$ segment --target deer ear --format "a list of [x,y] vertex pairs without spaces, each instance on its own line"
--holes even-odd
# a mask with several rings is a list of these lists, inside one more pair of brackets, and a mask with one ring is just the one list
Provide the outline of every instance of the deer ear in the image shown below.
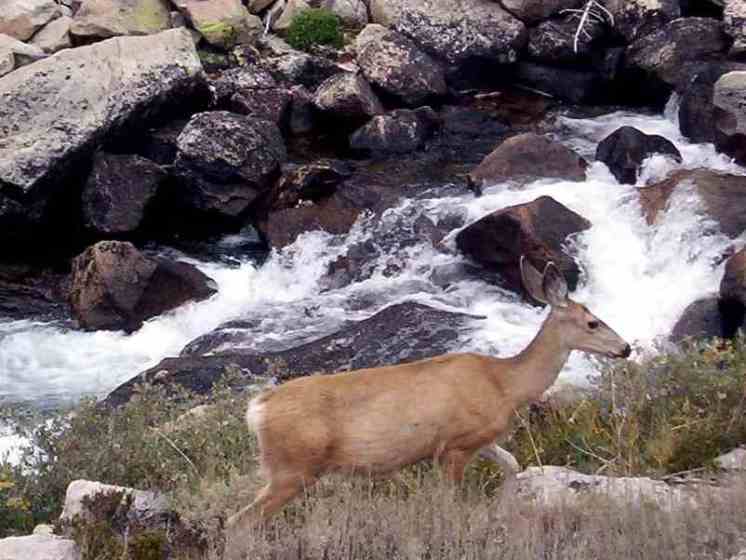
[[553,262],[549,262],[544,269],[542,287],[547,301],[551,306],[558,307],[563,307],[567,306],[568,288],[564,276]]
[[530,297],[540,303],[547,304],[549,303],[546,298],[543,287],[543,279],[542,275],[528,260],[523,254],[520,259],[520,267],[523,286]]

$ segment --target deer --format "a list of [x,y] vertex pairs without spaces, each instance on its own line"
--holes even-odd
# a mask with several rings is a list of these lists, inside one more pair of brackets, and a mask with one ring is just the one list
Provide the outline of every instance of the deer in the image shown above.
[[424,459],[433,459],[453,483],[461,483],[466,465],[479,453],[515,470],[517,461],[495,443],[507,435],[514,412],[524,405],[541,397],[554,383],[572,351],[576,350],[617,358],[629,358],[631,346],[583,305],[570,299],[565,278],[552,261],[540,272],[522,256],[519,263],[524,288],[531,298],[551,308],[536,337],[518,354],[504,359],[476,353],[451,353],[413,362],[333,374],[303,377],[264,391],[249,402],[245,421],[257,434],[261,470],[267,482],[253,502],[228,519],[226,529],[234,534],[278,512],[284,505],[327,473],[343,471],[358,474],[387,475]]

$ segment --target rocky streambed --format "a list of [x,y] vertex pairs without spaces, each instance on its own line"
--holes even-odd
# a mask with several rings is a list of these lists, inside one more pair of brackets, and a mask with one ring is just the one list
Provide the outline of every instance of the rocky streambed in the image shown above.
[[[732,335],[743,321],[744,141],[743,85],[746,77],[737,8],[606,2],[614,21],[594,22],[575,48],[576,2],[445,1],[428,10],[425,2],[374,1],[357,11],[344,48],[297,51],[258,23],[281,34],[296,4],[240,3],[208,16],[233,14],[231,35],[203,23],[213,2],[160,2],[147,29],[135,1],[111,17],[103,0],[12,2],[0,18],[3,71],[0,92],[0,403],[31,402],[38,406],[59,406],[89,394],[124,403],[136,381],[176,382],[204,392],[226,371],[238,371],[252,382],[410,360],[458,349],[507,355],[526,345],[542,321],[543,311],[524,299],[516,271],[523,253],[539,266],[555,260],[582,301],[643,350],[689,336]],[[582,383],[597,367],[580,354],[572,359],[563,378]],[[57,43],[44,42],[63,25],[70,25]],[[344,16],[342,3],[324,6]]]

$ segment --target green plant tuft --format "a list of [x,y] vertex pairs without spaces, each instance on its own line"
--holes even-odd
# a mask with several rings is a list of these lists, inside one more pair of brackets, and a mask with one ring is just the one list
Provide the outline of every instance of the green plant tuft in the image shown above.
[[344,42],[339,18],[329,10],[321,8],[303,10],[294,17],[288,30],[287,41],[292,47],[300,50],[307,51],[318,45],[324,45],[341,48]]

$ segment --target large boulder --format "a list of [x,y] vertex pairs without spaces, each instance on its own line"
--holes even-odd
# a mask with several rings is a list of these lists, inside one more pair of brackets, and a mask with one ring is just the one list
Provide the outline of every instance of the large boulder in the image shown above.
[[507,11],[527,24],[535,24],[547,19],[559,13],[564,10],[576,8],[582,3],[582,0],[502,0],[501,4]]
[[11,36],[0,34],[0,77],[11,72],[17,68],[31,63],[46,57],[46,53],[36,46],[24,43],[15,39]]
[[94,40],[122,35],[147,35],[157,33],[171,27],[170,8],[167,0],[84,0],[81,6],[75,15],[70,31],[72,35],[90,40]]
[[[200,394],[209,393],[213,385],[221,379],[229,369],[241,371],[250,381],[256,377],[274,376],[280,381],[317,372],[331,373],[419,360],[457,350],[460,337],[471,330],[481,318],[432,308],[421,304],[408,302],[389,306],[367,319],[346,324],[336,332],[286,350],[267,351],[252,349],[255,338],[251,320],[230,322],[189,344],[180,357],[167,359],[114,390],[106,399],[107,404],[118,406],[130,400],[136,385],[144,381],[171,386],[184,386]],[[272,364],[285,364],[279,371]]]
[[741,0],[725,0],[724,18],[725,32],[733,39],[730,54],[735,57],[743,56],[746,52],[746,4]]
[[262,21],[247,10],[240,0],[174,0],[173,2],[188,19],[192,25],[204,38],[211,45],[221,48],[229,48],[237,44],[249,43],[253,42],[263,29]]
[[596,159],[606,164],[609,169],[619,182],[623,184],[636,184],[638,174],[644,160],[655,154],[660,154],[668,156],[678,162],[682,161],[681,154],[672,142],[659,135],[648,135],[633,127],[625,126],[616,130],[600,142],[596,151]]
[[585,28],[585,33],[581,33],[578,37],[576,50],[576,33],[578,22],[576,18],[569,16],[546,21],[530,29],[527,52],[531,58],[541,62],[552,64],[576,64],[580,62],[589,62],[596,49],[594,43],[601,39],[605,33],[605,28],[601,23],[594,20],[589,21]]
[[322,56],[317,56],[294,49],[283,40],[273,35],[261,37],[259,43],[265,52],[261,63],[277,80],[316,90],[321,83],[333,76],[340,73],[344,70],[331,60]]
[[634,82],[648,80],[647,84],[652,96],[660,96],[685,81],[690,66],[694,63],[702,61],[711,61],[720,59],[727,50],[730,42],[724,31],[722,22],[709,18],[690,17],[677,19],[640,38],[628,47],[625,60],[626,69],[637,78]]
[[68,16],[62,16],[52,21],[34,35],[31,41],[32,44],[47,53],[54,53],[60,50],[71,47],[72,43],[70,33],[70,29],[73,23],[73,19]]
[[724,274],[720,284],[720,295],[721,299],[727,302],[734,302],[746,308],[746,249],[742,249],[730,257],[726,263]]
[[173,173],[179,182],[179,191],[176,195],[178,204],[207,218],[232,221],[241,216],[262,192],[267,190],[279,175],[281,166],[286,157],[286,149],[279,129],[274,123],[267,121],[224,111],[211,111],[194,115],[178,137],[178,151]]
[[681,14],[679,0],[605,0],[604,5],[614,17],[614,30],[621,35],[628,44],[638,39],[658,30],[672,20],[679,18]]
[[[141,37],[117,37],[89,46],[66,50],[0,77],[0,200],[13,200],[4,211],[0,202],[0,239],[31,236],[28,230],[38,222],[37,212],[55,212],[53,200],[70,187],[71,177],[79,175],[80,164],[108,135],[124,126],[138,124],[177,99],[185,105],[202,86],[203,71],[189,32],[185,30],[169,30],[156,35]],[[21,221],[13,208],[25,209]]]
[[73,313],[82,328],[89,330],[123,330],[131,332],[138,329],[144,321],[189,301],[206,299],[215,293],[214,283],[192,265],[147,257],[128,242],[102,241],[90,247],[73,260],[69,298]]
[[470,60],[488,59],[502,63],[514,63],[526,43],[527,35],[525,25],[505,10],[499,3],[488,0],[370,0],[371,21],[390,28],[409,37],[420,47],[429,53],[457,67]]
[[681,133],[692,141],[702,143],[706,142],[715,143],[722,135],[718,130],[716,115],[717,111],[713,101],[715,83],[725,74],[736,71],[746,71],[746,63],[728,62],[709,62],[694,70],[686,83],[681,86],[680,93],[680,102],[678,114],[679,126]]
[[61,10],[56,0],[3,0],[2,7],[0,11],[0,34],[5,34],[22,41],[30,39],[36,32],[61,14]]
[[292,93],[288,88],[281,86],[268,70],[257,65],[247,64],[242,66],[227,70],[211,83],[211,91],[215,108],[227,109],[233,112],[257,118],[271,121],[281,127],[287,119],[292,99]]
[[591,222],[549,197],[543,196],[531,202],[498,210],[469,225],[456,235],[456,246],[466,255],[483,266],[499,273],[506,288],[519,293],[523,292],[520,268],[520,259],[524,255],[541,271],[548,262],[553,261],[564,275],[572,291],[577,284],[580,271],[573,258],[566,253],[563,247],[568,237],[590,228]]
[[320,7],[327,9],[336,14],[344,24],[352,26],[361,27],[367,24],[369,20],[367,2],[364,0],[322,0]]
[[709,218],[713,220],[724,234],[731,238],[736,238],[746,231],[746,215],[742,210],[746,205],[746,177],[700,169],[694,170],[677,171],[663,181],[651,186],[639,189],[641,207],[648,223],[653,224],[661,212],[665,210],[672,195],[679,190],[687,193],[690,188],[703,202],[703,210]]
[[337,120],[343,120],[358,124],[367,121],[370,117],[384,113],[382,104],[366,80],[360,75],[349,73],[343,73],[331,77],[320,85],[315,94],[314,101],[317,108],[330,118]]
[[715,337],[725,338],[733,334],[729,328],[726,320],[722,303],[717,297],[707,297],[698,300],[689,305],[683,312],[672,329],[671,338],[674,343],[679,343],[687,339],[703,339]]
[[432,97],[442,96],[447,93],[447,89],[444,72],[440,65],[428,55],[420,50],[412,41],[398,33],[388,30],[377,24],[370,24],[358,36],[356,40],[357,61],[366,79],[386,94],[409,106],[419,106]]
[[83,190],[82,201],[83,214],[86,227],[101,237],[116,235],[131,234],[140,228],[144,220],[147,207],[152,202],[167,174],[158,165],[142,157],[133,155],[117,155],[100,152],[95,158],[92,171]]
[[716,145],[722,151],[733,157],[738,163],[746,165],[746,70],[737,72],[730,72],[719,78],[714,87],[713,96],[713,102],[715,109]]
[[74,540],[49,534],[34,534],[32,535],[0,539],[0,559],[5,560],[81,560],[81,552]]
[[385,115],[380,115],[375,117],[362,127],[353,133],[350,138],[350,147],[355,150],[376,154],[408,153],[420,149],[432,135],[438,124],[438,118],[434,111],[428,107],[423,107],[416,110],[401,109],[393,111]]
[[517,181],[526,182],[540,178],[554,178],[575,181],[585,181],[586,162],[572,150],[546,136],[533,133],[523,133],[509,138],[501,143],[473,170],[469,174],[469,179],[479,185],[488,185],[508,181]]

